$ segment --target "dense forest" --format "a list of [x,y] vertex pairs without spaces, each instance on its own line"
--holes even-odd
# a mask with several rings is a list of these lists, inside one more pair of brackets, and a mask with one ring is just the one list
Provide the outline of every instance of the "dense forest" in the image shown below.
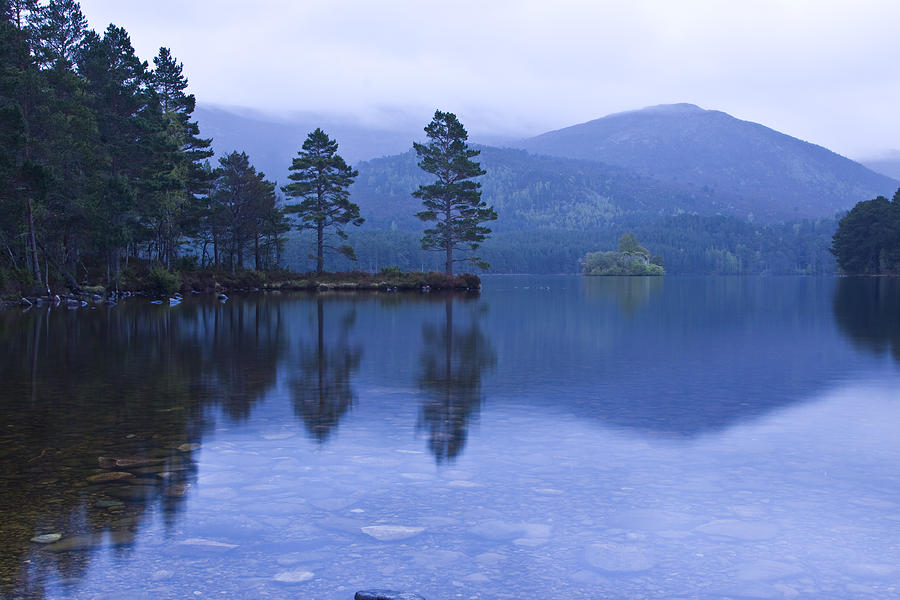
[[891,201],[881,195],[872,200],[860,202],[839,221],[837,230],[833,237],[832,251],[836,257],[838,265],[844,273],[854,275],[900,275],[900,188]]
[[210,140],[202,138],[193,116],[195,97],[185,92],[188,83],[181,63],[163,46],[151,66],[137,57],[126,30],[111,24],[102,35],[88,29],[78,3],[73,0],[51,0],[44,5],[32,0],[0,0],[0,146],[0,244],[3,252],[0,285],[14,279],[23,288],[47,289],[52,281],[76,289],[82,281],[102,281],[115,286],[129,267],[155,265],[166,270],[198,261],[230,268],[275,268],[288,226],[276,202],[275,185],[254,169],[245,153],[221,155],[218,168],[210,168]]
[[[733,217],[685,214],[650,220],[626,219],[606,227],[577,231],[545,229],[494,233],[478,250],[480,257],[490,264],[489,273],[575,273],[581,270],[581,260],[587,253],[615,247],[619,238],[630,230],[657,255],[662,256],[667,274],[746,275],[750,274],[793,275],[834,274],[836,270],[834,257],[829,250],[837,221],[832,219],[761,225]],[[396,266],[405,270],[440,270],[440,256],[420,251],[421,234],[411,230],[370,230],[365,225],[358,231],[352,232],[348,241],[358,251],[359,263],[335,260],[334,268],[377,271],[386,266]],[[313,264],[300,254],[307,246],[288,244],[286,260],[291,264]]]

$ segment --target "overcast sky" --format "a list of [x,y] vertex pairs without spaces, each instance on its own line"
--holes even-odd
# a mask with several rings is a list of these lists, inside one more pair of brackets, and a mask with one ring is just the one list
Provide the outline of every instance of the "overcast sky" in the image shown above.
[[474,137],[489,134],[529,135],[648,105],[688,102],[760,123],[855,158],[866,158],[900,146],[900,0],[593,0],[464,0],[436,2],[425,0],[153,0],[81,0],[91,27],[101,31],[111,22],[128,29],[140,57],[150,61],[160,46],[167,46],[182,63],[199,103],[243,106],[271,112],[308,111],[348,114],[370,122],[410,116],[427,123],[435,108],[456,112]]

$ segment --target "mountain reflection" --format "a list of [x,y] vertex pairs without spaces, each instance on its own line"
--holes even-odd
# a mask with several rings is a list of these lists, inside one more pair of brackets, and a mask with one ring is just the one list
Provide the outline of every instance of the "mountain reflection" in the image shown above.
[[461,452],[466,442],[469,421],[478,414],[482,403],[482,374],[495,365],[496,357],[489,340],[481,330],[479,320],[480,315],[473,310],[468,324],[458,327],[454,326],[454,298],[449,296],[444,299],[444,321],[442,326],[423,324],[423,352],[421,358],[421,374],[418,384],[426,396],[422,409],[421,418],[422,425],[428,430],[428,446],[438,462],[451,461]]
[[[4,523],[4,542],[0,555],[0,597],[41,598],[50,579],[73,585],[87,568],[96,549],[130,547],[152,512],[159,512],[163,526],[171,532],[198,473],[193,455],[211,425],[208,408],[219,404],[230,417],[242,420],[274,384],[277,365],[283,354],[279,305],[261,300],[251,303],[184,304],[176,309],[149,306],[137,300],[112,308],[79,311],[51,310],[0,313],[0,334],[7,352],[0,366],[0,398],[5,424],[0,434],[0,518]],[[59,533],[61,540],[44,544],[32,543],[33,536]]]
[[834,316],[840,330],[851,339],[856,346],[875,354],[889,353],[900,363],[900,283],[896,278],[873,278],[851,277],[838,280],[833,301]]
[[326,335],[324,300],[320,294],[316,299],[316,342],[303,348],[300,357],[300,376],[292,378],[291,387],[295,413],[302,419],[309,433],[319,442],[324,442],[338,424],[342,416],[356,403],[356,393],[352,386],[352,376],[359,368],[363,350],[348,341],[348,335],[355,322],[356,312],[352,309],[345,310],[339,321],[336,334]]

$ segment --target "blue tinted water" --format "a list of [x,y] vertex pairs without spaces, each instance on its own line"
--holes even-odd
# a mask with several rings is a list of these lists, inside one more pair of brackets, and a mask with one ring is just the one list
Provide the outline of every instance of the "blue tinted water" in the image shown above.
[[[900,417],[900,286],[887,280],[675,278],[645,279],[487,276],[481,296],[328,295],[237,298],[226,305],[188,301],[174,309],[135,302],[110,309],[3,315],[0,331],[9,342],[0,385],[7,427],[0,440],[4,468],[0,507],[6,528],[0,590],[12,597],[79,598],[351,598],[357,589],[383,587],[416,591],[430,600],[449,598],[885,598],[900,595],[900,439],[896,432]],[[131,473],[123,481],[98,483],[87,479],[112,472]],[[100,457],[157,462],[113,467]],[[33,535],[61,533],[55,545],[31,542]]]

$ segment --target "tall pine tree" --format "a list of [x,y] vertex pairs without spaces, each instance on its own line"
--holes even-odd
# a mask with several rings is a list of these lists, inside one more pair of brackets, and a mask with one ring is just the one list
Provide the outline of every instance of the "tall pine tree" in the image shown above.
[[497,213],[481,199],[480,184],[472,179],[485,174],[478,163],[471,160],[481,152],[467,148],[467,132],[454,114],[437,110],[431,122],[425,129],[429,142],[425,144],[414,143],[414,147],[420,160],[419,167],[437,177],[432,184],[420,186],[412,196],[422,199],[425,209],[415,215],[425,222],[436,221],[435,226],[425,230],[422,240],[423,249],[443,252],[445,256],[445,274],[452,275],[454,261],[471,261],[483,268],[489,266],[477,257],[454,258],[454,251],[464,249],[475,250],[491,231],[481,223],[497,219]]
[[[322,129],[318,128],[309,134],[291,165],[289,178],[294,182],[281,188],[288,197],[302,199],[299,204],[289,205],[285,208],[286,212],[300,215],[299,229],[313,229],[316,233],[316,270],[318,274],[324,272],[325,229],[333,228],[338,237],[344,240],[348,237],[341,226],[349,224],[359,226],[365,221],[360,215],[359,206],[349,200],[349,187],[359,172],[350,167],[341,156],[337,154],[338,143],[330,138]],[[356,260],[355,252],[351,246],[344,244],[334,249],[351,259]]]
[[196,103],[194,95],[184,93],[189,81],[183,74],[183,65],[175,60],[168,48],[161,47],[158,54],[153,60],[155,68],[150,75],[151,85],[157,95],[163,117],[164,135],[167,144],[167,154],[156,175],[155,201],[148,216],[156,241],[158,257],[168,267],[176,254],[183,234],[197,233],[196,225],[199,213],[204,203],[201,197],[208,188],[209,180],[209,171],[203,168],[204,162],[214,154],[210,149],[211,140],[200,138],[199,124],[191,119]]

